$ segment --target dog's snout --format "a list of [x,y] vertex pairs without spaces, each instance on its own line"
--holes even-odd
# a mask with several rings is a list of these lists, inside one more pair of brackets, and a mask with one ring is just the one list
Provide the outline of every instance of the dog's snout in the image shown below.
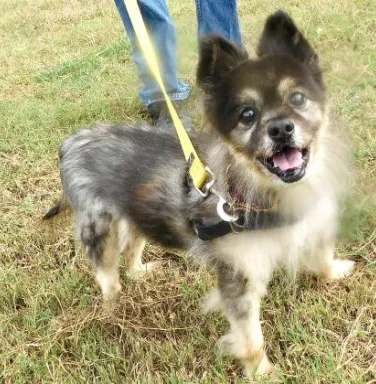
[[289,139],[292,135],[294,131],[294,125],[292,121],[285,119],[281,119],[283,120],[275,120],[271,122],[268,128],[268,133],[271,139],[279,141],[280,140],[284,140]]

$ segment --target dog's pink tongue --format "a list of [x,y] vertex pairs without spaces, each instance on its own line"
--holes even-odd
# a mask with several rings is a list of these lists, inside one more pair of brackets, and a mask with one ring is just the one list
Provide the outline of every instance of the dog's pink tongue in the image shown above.
[[290,148],[286,150],[285,151],[274,154],[273,157],[274,166],[279,167],[281,171],[285,171],[289,169],[296,168],[302,165],[303,161],[302,155],[301,151],[296,148]]

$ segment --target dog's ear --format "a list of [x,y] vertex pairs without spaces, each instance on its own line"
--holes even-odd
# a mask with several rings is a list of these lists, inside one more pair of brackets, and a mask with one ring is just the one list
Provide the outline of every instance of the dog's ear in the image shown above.
[[259,57],[270,54],[286,54],[291,56],[298,60],[307,66],[320,81],[321,79],[321,72],[317,55],[302,33],[299,31],[294,22],[288,14],[280,10],[269,16],[265,24],[264,29],[259,42],[257,53]]
[[197,73],[197,84],[206,92],[210,92],[210,91],[214,85],[221,81],[224,75],[239,63],[248,59],[248,55],[245,50],[237,47],[227,40],[220,36],[216,35],[209,36],[202,38],[199,45],[199,61]]

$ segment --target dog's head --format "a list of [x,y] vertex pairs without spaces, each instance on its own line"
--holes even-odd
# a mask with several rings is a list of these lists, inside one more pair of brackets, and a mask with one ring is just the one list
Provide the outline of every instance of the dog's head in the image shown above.
[[212,126],[227,140],[235,151],[250,161],[251,167],[264,179],[270,183],[288,183],[297,182],[305,176],[307,167],[314,161],[315,150],[320,132],[325,127],[327,118],[325,90],[316,53],[288,15],[282,11],[278,11],[267,19],[257,50],[258,58],[250,59],[244,50],[217,36],[210,36],[203,39],[200,45],[200,58],[197,76],[199,86],[206,92],[206,113]]

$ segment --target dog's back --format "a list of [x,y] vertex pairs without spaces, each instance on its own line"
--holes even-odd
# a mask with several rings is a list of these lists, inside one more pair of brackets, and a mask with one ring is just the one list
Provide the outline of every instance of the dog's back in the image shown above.
[[83,130],[65,140],[60,149],[60,165],[63,190],[73,210],[78,213],[78,217],[100,215],[104,213],[111,215],[116,219],[124,217],[154,240],[167,246],[178,247],[186,246],[189,229],[186,222],[180,219],[186,215],[185,197],[181,186],[186,180],[186,166],[177,139],[172,135],[156,131],[146,125],[117,125],[113,126],[97,126],[89,130]]

